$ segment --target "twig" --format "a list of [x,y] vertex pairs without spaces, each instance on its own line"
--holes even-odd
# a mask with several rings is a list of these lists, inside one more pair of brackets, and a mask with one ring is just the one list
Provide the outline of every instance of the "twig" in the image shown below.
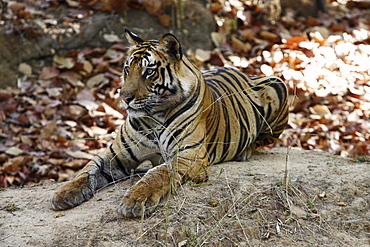
[[0,241],[4,240],[10,237],[12,235],[7,235],[9,236],[6,236],[0,239]]
[[122,181],[133,177],[142,175],[146,174],[149,169],[141,169],[139,170],[135,170],[133,174],[111,182],[96,190],[96,192],[98,192],[103,189],[111,185],[118,183]]
[[366,221],[370,221],[370,218],[360,218],[362,219],[358,219],[350,220],[346,221],[347,224],[358,223]]

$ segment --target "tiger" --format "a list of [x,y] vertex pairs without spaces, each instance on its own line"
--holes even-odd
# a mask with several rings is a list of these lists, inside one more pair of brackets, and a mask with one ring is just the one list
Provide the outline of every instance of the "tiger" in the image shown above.
[[154,212],[161,199],[187,181],[198,183],[206,182],[209,177],[210,165],[228,161],[246,161],[257,147],[270,144],[277,140],[287,125],[288,119],[288,92],[285,84],[280,78],[273,76],[249,76],[236,69],[229,67],[221,67],[206,71],[202,71],[183,54],[180,42],[172,33],[164,34],[160,40],[145,40],[128,30],[124,31],[130,46],[127,52],[127,57],[123,65],[122,86],[119,93],[123,107],[127,113],[127,117],[122,125],[118,128],[116,137],[112,144],[85,165],[74,179],[61,186],[51,197],[51,210],[65,210],[76,206],[92,198],[97,190],[131,175],[142,162],[149,161],[154,165],[134,184],[124,193],[118,207],[118,213],[126,217],[139,217],[147,216]]

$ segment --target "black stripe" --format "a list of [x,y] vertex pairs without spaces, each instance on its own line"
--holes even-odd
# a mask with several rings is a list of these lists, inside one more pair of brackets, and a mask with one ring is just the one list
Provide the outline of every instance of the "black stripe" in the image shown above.
[[127,150],[130,155],[130,156],[134,161],[139,162],[141,161],[136,157],[132,151],[132,150],[129,145],[128,143],[124,142],[122,143],[125,149],[126,150]]
[[106,179],[108,183],[110,183],[114,181],[114,179],[111,175],[106,173],[107,172],[101,171],[102,176]]
[[180,128],[178,129],[171,135],[170,135],[168,143],[168,146],[170,146],[174,140],[176,143],[178,140],[177,136],[178,137],[183,131],[183,130],[184,129]]
[[191,108],[193,108],[196,102],[199,97],[199,90],[197,90],[192,96],[190,99],[184,106],[177,110],[176,111],[170,118],[168,118],[164,124],[165,127],[167,127],[179,116],[180,116],[186,111]]
[[[190,70],[191,70],[192,73],[196,75],[196,73],[194,71],[194,66],[195,65],[191,64],[193,66],[190,66],[186,63],[183,61],[183,64]],[[199,79],[198,77],[197,79]]]
[[[170,88],[170,87],[164,85],[165,81],[165,75],[166,69],[167,68],[169,75],[170,79],[169,85],[173,86],[172,85],[173,79],[172,73],[171,75],[170,70],[169,66],[168,66],[165,68],[160,68],[159,72],[162,78],[161,77],[162,81],[161,82],[156,84],[153,88],[158,92],[162,89],[166,91],[168,91],[172,94],[176,94],[177,90],[176,87],[174,87]],[[161,83],[163,84],[160,84]]]
[[[134,161],[139,162],[140,162],[139,160],[134,154],[128,143],[126,141],[123,135],[124,132],[121,129],[121,140],[122,144],[127,152],[128,152],[130,156]],[[133,141],[132,139],[131,141]]]
[[[140,119],[132,118],[129,119],[131,125],[135,130],[136,131],[148,138],[152,143],[156,143],[157,142],[159,138],[157,137],[155,132],[152,128],[152,126],[148,125],[148,123],[144,121],[140,121]],[[140,144],[144,145],[143,143]],[[159,122],[158,120],[157,122]]]
[[204,139],[203,137],[200,141],[192,145],[186,145],[182,147],[178,150],[179,152],[184,151],[188,149],[192,149],[197,147],[203,144],[204,140]]
[[103,168],[105,163],[104,158],[102,158],[99,154],[95,157],[99,159],[99,161],[94,160],[95,164],[99,167],[99,170],[102,176],[106,179],[108,183],[111,183],[113,180],[112,176],[106,173],[102,168]]
[[172,87],[173,77],[173,76],[171,72],[170,64],[167,64],[166,68],[170,78],[170,83]]
[[115,161],[117,165],[117,169],[118,167],[126,176],[130,175],[127,171],[125,167],[122,163],[122,162],[119,158],[117,154],[115,152],[113,148],[113,144],[112,143],[109,147]]

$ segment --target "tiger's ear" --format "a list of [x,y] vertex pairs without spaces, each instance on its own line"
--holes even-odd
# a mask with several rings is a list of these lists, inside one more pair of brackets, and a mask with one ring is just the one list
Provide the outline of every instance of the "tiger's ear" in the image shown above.
[[126,29],[125,28],[126,37],[130,44],[134,46],[136,46],[141,43],[145,41],[143,40],[135,34],[130,31]]
[[182,58],[182,49],[180,43],[177,38],[173,35],[169,33],[168,33],[164,35],[163,35],[161,39],[158,47],[167,54],[168,54],[169,58],[175,60],[181,60]]

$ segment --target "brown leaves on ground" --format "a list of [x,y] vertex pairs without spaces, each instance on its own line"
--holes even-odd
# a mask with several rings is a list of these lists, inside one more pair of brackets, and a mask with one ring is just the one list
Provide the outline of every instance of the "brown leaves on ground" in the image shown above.
[[[289,126],[282,136],[280,145],[322,150],[348,157],[357,157],[367,161],[370,154],[370,25],[370,10],[365,8],[349,8],[334,1],[328,6],[330,12],[322,14],[317,18],[296,17],[292,10],[280,19],[273,22],[267,22],[260,18],[264,6],[257,6],[247,1],[213,1],[212,8],[218,30],[210,35],[216,47],[213,51],[188,51],[187,55],[201,68],[211,68],[217,66],[234,66],[249,74],[258,75],[275,75],[284,79],[290,87],[291,107]],[[51,62],[37,68],[23,62],[18,66],[22,75],[19,88],[0,90],[0,187],[37,182],[41,179],[50,178],[58,180],[70,179],[88,160],[113,139],[112,133],[123,120],[125,115],[120,109],[117,91],[119,87],[122,65],[127,47],[118,37],[107,35],[106,39],[115,44],[108,48],[82,49],[62,54],[56,52]],[[42,12],[43,6],[39,10],[29,1],[8,6],[9,12],[3,10],[2,20],[12,20],[14,25],[7,26],[6,33],[12,33],[14,26],[27,27],[26,23],[35,16],[40,20],[39,25],[51,26],[54,20]],[[79,6],[85,2],[67,1],[68,17],[63,23],[72,26],[73,21],[91,13],[88,9],[103,9],[105,2],[99,1],[93,6]],[[48,11],[59,6],[62,2],[50,1]],[[42,29],[32,26],[34,34]]]
[[69,179],[74,176],[75,172],[79,169],[101,149],[105,147],[114,138],[112,135],[117,125],[121,124],[125,116],[124,112],[120,110],[118,96],[116,92],[119,86],[122,63],[126,46],[122,44],[117,44],[107,49],[87,49],[68,53],[64,56],[55,55],[51,65],[43,67],[39,74],[38,78],[33,81],[24,81],[19,89],[12,89],[0,90],[0,139],[0,160],[1,164],[0,177],[0,187],[5,187],[9,185],[21,185],[28,183],[37,182],[41,179],[50,178],[61,180]]

